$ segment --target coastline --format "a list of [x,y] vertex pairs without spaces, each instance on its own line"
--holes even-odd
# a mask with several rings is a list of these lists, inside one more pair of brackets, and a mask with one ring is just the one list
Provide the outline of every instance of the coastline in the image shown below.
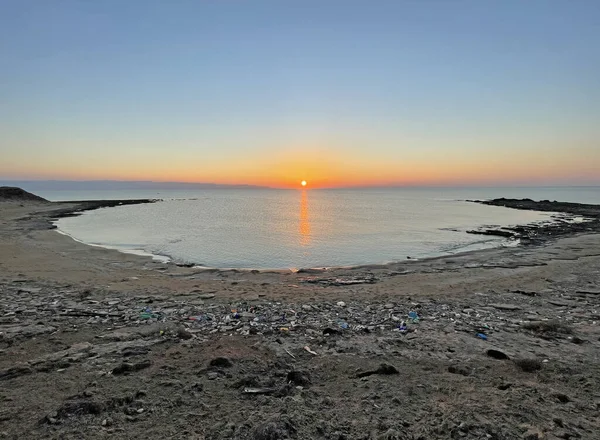
[[[76,204],[58,205],[34,202],[0,202],[0,379],[2,383],[0,429],[6,438],[91,438],[120,437],[221,439],[312,438],[427,439],[446,438],[598,438],[600,402],[598,351],[600,347],[600,233],[575,229],[562,235],[541,234],[542,238],[517,247],[489,249],[390,264],[293,272],[193,269],[80,243],[51,229],[57,206],[65,213],[79,209]],[[523,414],[506,408],[536,408]],[[410,321],[409,312],[416,312],[420,322]],[[278,433],[266,438],[264,432]]]
[[[483,227],[463,232],[470,234],[490,237],[490,240],[482,240],[463,245],[453,251],[441,251],[425,257],[407,257],[407,260],[422,261],[500,248],[521,246],[540,245],[555,238],[572,236],[581,233],[600,233],[600,205],[544,201],[536,202],[530,199],[511,199],[502,198],[489,200],[469,200],[467,201],[485,205],[540,212],[548,212],[555,215],[550,221],[539,223],[532,223],[503,227]],[[75,238],[63,231],[59,232],[81,243],[93,246],[144,257],[151,257],[155,260],[185,268],[192,268],[197,270],[252,271],[284,273],[289,272],[325,271],[384,267],[402,263],[406,260],[399,260],[384,262],[363,263],[352,265],[340,266],[285,268],[223,267],[212,267],[190,262],[182,262],[170,255],[154,254],[141,249],[134,249],[86,242]],[[52,228],[58,228],[57,223],[61,218],[81,215],[85,211],[124,205],[150,203],[163,201],[159,199],[143,199],[133,200],[121,200],[66,202],[48,202],[56,204],[68,204],[63,208],[57,208],[55,218],[51,219]],[[573,222],[574,217],[581,217],[583,221]],[[493,245],[484,245],[495,240]]]

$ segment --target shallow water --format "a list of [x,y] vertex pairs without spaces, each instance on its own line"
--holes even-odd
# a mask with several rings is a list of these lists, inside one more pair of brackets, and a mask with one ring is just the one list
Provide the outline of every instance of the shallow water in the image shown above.
[[79,217],[61,219],[58,224],[60,230],[86,243],[168,256],[179,262],[194,263],[208,267],[233,268],[300,268],[360,265],[434,256],[507,244],[503,239],[468,234],[464,231],[486,225],[513,225],[548,220],[551,214],[487,206],[464,201],[468,198],[491,198],[483,192],[411,189],[327,190],[220,190],[197,191],[185,194],[193,199],[172,199],[152,204],[136,205],[90,211]]

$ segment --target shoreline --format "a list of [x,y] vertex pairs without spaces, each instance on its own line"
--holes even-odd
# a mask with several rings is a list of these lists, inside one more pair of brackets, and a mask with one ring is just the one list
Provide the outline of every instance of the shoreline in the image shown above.
[[[469,200],[473,203],[539,212],[549,212],[560,216],[542,224],[532,223],[513,226],[491,228],[483,226],[477,229],[464,231],[463,233],[493,237],[488,239],[466,244],[458,249],[468,248],[475,245],[498,240],[496,244],[475,249],[455,252],[446,252],[421,258],[409,257],[405,260],[397,260],[379,263],[362,263],[354,265],[344,266],[285,268],[219,267],[204,266],[195,263],[179,262],[170,255],[155,254],[139,249],[129,249],[99,244],[90,244],[75,238],[62,230],[61,233],[80,243],[143,257],[150,257],[154,260],[184,268],[213,271],[252,271],[280,273],[299,273],[369,268],[382,268],[403,263],[407,261],[423,261],[489,250],[543,244],[547,241],[561,236],[566,237],[582,233],[600,233],[600,205],[545,201],[537,202],[530,199],[511,199],[502,198],[489,200]],[[160,202],[163,199],[139,199],[137,200],[104,200],[73,202],[48,202],[71,205],[67,208],[57,209],[58,216],[51,220],[52,228],[58,228],[56,223],[62,218],[80,215],[84,212],[96,209],[128,205]],[[582,216],[584,221],[574,222],[565,220],[566,216]],[[505,238],[501,242],[498,238]]]
[[373,267],[340,268],[323,272],[280,273],[236,270],[196,270],[82,244],[47,227],[56,205],[24,202],[0,204],[0,432],[4,438],[170,438],[262,440],[275,438],[308,439],[422,440],[462,438],[531,439],[598,438],[600,426],[600,365],[597,361],[600,345],[600,234],[578,232],[512,248],[497,248]]

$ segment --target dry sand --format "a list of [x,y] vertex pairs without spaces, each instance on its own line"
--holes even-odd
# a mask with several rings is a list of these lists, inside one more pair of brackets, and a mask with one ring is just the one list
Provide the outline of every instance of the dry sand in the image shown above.
[[[577,235],[547,242],[542,246],[495,249],[421,261],[312,273],[201,271],[79,243],[47,227],[58,205],[39,202],[0,202],[0,438],[43,438],[304,439],[315,438],[340,439],[513,439],[600,438],[600,234]],[[407,322],[407,331],[398,328],[411,310],[419,314],[419,323]]]

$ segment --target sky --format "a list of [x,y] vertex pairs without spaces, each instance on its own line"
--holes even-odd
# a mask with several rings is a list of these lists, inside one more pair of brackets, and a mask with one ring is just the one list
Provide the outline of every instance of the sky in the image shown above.
[[250,184],[293,188],[305,179],[311,187],[410,185],[600,185],[600,2],[596,0],[402,0],[382,1],[324,0],[219,1],[87,0],[0,0],[0,179],[142,180]]

